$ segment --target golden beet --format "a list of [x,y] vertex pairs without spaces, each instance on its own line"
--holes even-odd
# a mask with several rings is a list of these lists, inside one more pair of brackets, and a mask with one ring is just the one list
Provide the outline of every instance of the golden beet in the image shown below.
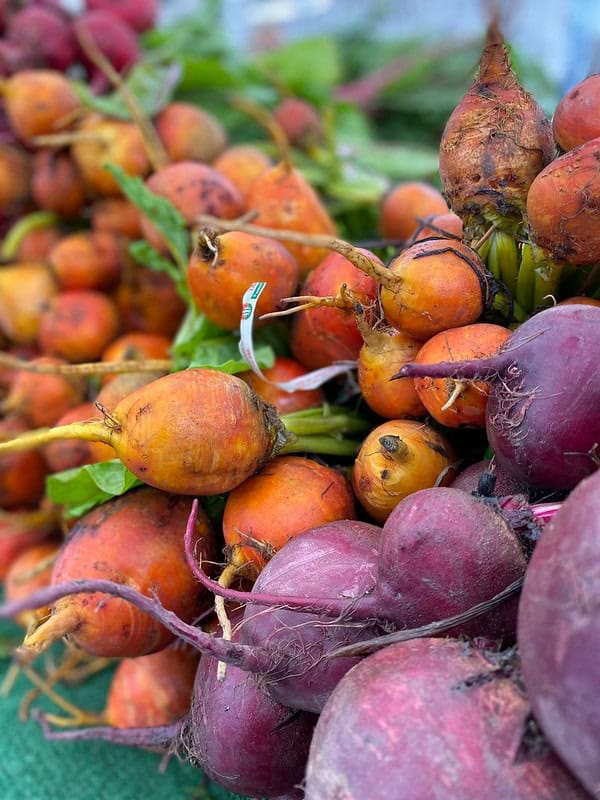
[[391,325],[417,339],[424,340],[443,330],[476,322],[483,312],[488,301],[488,280],[483,263],[476,252],[465,244],[456,240],[433,238],[417,242],[400,253],[388,266],[392,280],[388,286],[381,289],[381,302],[385,316]]
[[376,522],[383,523],[399,502],[408,495],[420,490],[442,484],[445,480],[450,481],[454,476],[451,466],[454,460],[454,454],[451,446],[444,436],[423,422],[408,420],[389,420],[376,428],[366,437],[356,458],[352,475],[353,488],[360,503]]
[[521,225],[528,189],[536,175],[554,157],[555,149],[550,123],[534,98],[521,87],[511,69],[508,51],[496,25],[492,24],[489,28],[476,80],[448,119],[440,144],[440,174],[444,190],[452,210],[462,218],[468,237],[477,238],[493,223],[508,227],[510,233]]

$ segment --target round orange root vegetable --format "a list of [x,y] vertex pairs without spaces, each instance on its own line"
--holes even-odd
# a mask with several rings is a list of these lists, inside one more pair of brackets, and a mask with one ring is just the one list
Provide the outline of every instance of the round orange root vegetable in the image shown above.
[[251,371],[238,373],[239,377],[249,384],[258,396],[275,407],[279,414],[286,414],[315,407],[321,405],[324,400],[324,391],[320,388],[288,392],[267,381],[285,382],[307,374],[308,370],[296,360],[278,355],[275,359],[273,367],[262,369],[263,374],[268,380],[264,380]]
[[212,114],[197,106],[181,102],[172,102],[165,106],[157,116],[155,120],[156,131],[162,142],[168,157],[172,162],[193,161],[210,163],[222,152],[226,144],[226,133],[222,125]]
[[21,553],[49,538],[57,538],[59,533],[59,521],[60,515],[55,507],[42,507],[34,510],[22,510],[0,511],[0,580],[5,580],[7,572],[14,561]]
[[[4,412],[15,412],[23,416],[32,428],[54,425],[68,410],[82,402],[85,394],[85,383],[81,377],[56,374],[39,374],[25,370],[19,370],[15,376],[10,390],[1,407]],[[31,362],[35,364],[65,364],[62,358],[42,357]]]
[[444,190],[452,210],[462,218],[468,238],[479,238],[492,223],[507,226],[510,233],[521,225],[529,186],[539,171],[554,158],[555,149],[550,124],[540,106],[519,84],[511,68],[507,49],[496,23],[489,26],[476,80],[449,117],[440,142],[440,174]]
[[50,300],[57,292],[58,288],[46,265],[33,263],[22,263],[3,267],[0,271],[0,330],[12,341],[18,344],[33,344],[37,340],[42,312]]
[[[53,568],[52,586],[70,580],[103,578],[134,587],[143,594],[154,593],[167,608],[189,623],[199,611],[201,593],[185,557],[183,534],[191,506],[191,498],[174,496],[144,486],[97,507],[77,521],[61,550]],[[77,646],[94,655],[109,657],[135,657],[160,650],[173,640],[174,635],[153,619],[122,600],[98,594],[65,598],[54,603],[51,615],[26,637],[20,651],[23,655],[34,656],[44,651],[55,641],[67,635]],[[194,543],[209,558],[214,556],[213,534],[206,515],[202,513],[195,524]]]
[[490,291],[487,274],[482,261],[475,251],[460,241],[433,238],[415,243],[400,253],[389,265],[391,283],[381,288],[381,302],[386,319],[396,328],[417,339],[426,340],[440,331],[473,323],[479,319],[489,301]]
[[93,229],[97,231],[105,231],[124,236],[135,241],[142,238],[141,223],[141,215],[139,209],[130,201],[125,198],[117,197],[109,197],[95,201],[91,209],[91,224]]
[[357,499],[375,521],[383,523],[399,502],[413,492],[450,482],[454,476],[452,465],[455,459],[453,450],[446,438],[425,423],[409,420],[390,420],[377,427],[365,438],[355,461],[352,476],[352,483]]
[[64,152],[59,153],[45,149],[37,152],[33,158],[32,193],[34,200],[39,207],[52,211],[65,218],[73,218],[78,216],[86,200],[85,185],[77,167],[69,154]]
[[18,245],[15,257],[18,262],[47,262],[52,249],[62,237],[62,233],[57,225],[49,225],[47,226],[33,229],[24,234]]
[[172,278],[164,273],[156,272],[148,268],[137,267],[128,271],[113,294],[119,313],[123,330],[128,331],[142,331],[172,337],[178,329],[186,310],[185,303],[178,294]]
[[[300,172],[284,161],[258,175],[250,188],[246,207],[258,213],[254,220],[257,225],[269,228],[292,230],[309,234],[335,235],[336,230],[335,223],[327,211],[317,193]],[[329,254],[327,249],[288,242],[285,244],[298,262],[301,278],[303,278]]]
[[[364,342],[353,315],[353,303],[346,309],[326,306],[310,308],[300,311],[294,316],[290,336],[290,347],[295,358],[308,369],[316,369],[340,360],[356,358]],[[352,294],[353,300],[367,306],[375,302],[377,294],[377,283],[373,278],[366,275],[339,253],[330,253],[309,275],[302,288],[302,295],[326,298],[337,295],[343,285]]]
[[551,162],[536,178],[531,185],[527,199],[527,213],[530,235],[535,243],[549,252],[553,259],[560,262],[567,261],[573,264],[592,264],[600,259],[600,206],[596,199],[600,193],[600,173],[598,166],[600,155],[600,136],[587,142]]
[[26,151],[15,145],[0,144],[0,210],[2,214],[8,216],[20,211],[30,196],[30,183],[31,171],[30,158]]
[[303,98],[293,97],[286,97],[280,101],[273,112],[274,119],[281,127],[289,143],[298,147],[305,148],[320,142],[324,137],[323,123],[316,107]]
[[456,238],[462,239],[463,235],[463,222],[459,216],[450,211],[446,213],[434,215],[426,218],[424,225],[421,225],[413,237],[413,241],[419,241],[431,237],[447,236],[449,238],[457,237]]
[[[486,381],[464,381],[450,378],[434,379],[425,377],[413,379],[418,396],[430,415],[438,422],[449,427],[471,426],[485,428],[485,413],[490,387]],[[487,358],[497,353],[512,331],[498,325],[481,323],[451,329],[437,334],[426,342],[419,351],[415,359],[415,363],[430,363],[460,361],[475,358]]]
[[115,304],[105,293],[89,290],[64,291],[52,298],[41,317],[38,340],[41,350],[45,353],[62,357],[73,363],[94,361],[100,358],[102,353],[118,334],[119,328],[119,315]]
[[[209,214],[225,219],[235,218],[243,212],[243,201],[234,185],[226,178],[211,167],[197,162],[183,161],[163,167],[147,179],[146,186],[152,192],[171,201],[190,226],[200,214]],[[153,247],[164,252],[166,247],[163,239],[149,218],[142,214],[141,223],[144,236]]]
[[170,724],[184,716],[189,710],[199,658],[199,653],[188,646],[177,643],[158,652],[133,659],[123,659],[117,666],[110,685],[104,717],[107,724],[117,728],[145,727]]
[[443,215],[449,211],[446,201],[437,188],[421,181],[399,183],[388,191],[381,202],[380,215],[380,228],[383,235],[387,238],[393,239],[408,240],[418,231],[421,226],[420,220],[433,215]]
[[294,536],[306,530],[337,520],[355,518],[354,497],[348,480],[337,470],[308,458],[293,456],[280,456],[274,459],[257,474],[249,478],[228,495],[223,516],[223,532],[226,545],[235,550],[234,566],[250,562],[254,573],[259,572],[272,555]]
[[558,305],[569,305],[573,304],[580,305],[585,305],[600,306],[600,299],[593,298],[584,296],[577,296],[568,298],[559,302]]
[[256,312],[258,316],[275,311],[282,299],[293,294],[297,287],[299,276],[296,260],[285,246],[279,242],[265,238],[235,231],[219,235],[203,230],[198,238],[189,263],[188,282],[196,307],[218,326],[228,330],[239,329],[244,293],[254,281],[266,281],[266,286],[258,301]]
[[104,167],[108,163],[121,167],[127,174],[143,177],[150,171],[150,164],[146,151],[143,138],[137,126],[131,122],[104,118],[97,115],[90,115],[80,123],[74,137],[71,152],[86,185],[92,193],[104,196],[121,196],[122,192],[118,183],[111,173]]
[[600,74],[591,74],[582,80],[566,94],[562,98],[556,107],[552,121],[553,134],[556,141],[564,151],[572,150],[585,142],[600,136]]
[[[53,565],[62,543],[61,539],[52,539],[32,545],[18,554],[10,564],[4,580],[4,594],[7,601],[17,600],[50,585]],[[14,619],[18,624],[27,629],[36,624],[49,614],[50,610],[47,606],[41,608],[22,612]]]
[[118,282],[121,272],[121,254],[118,242],[112,234],[102,231],[93,232],[84,231],[64,236],[52,250],[49,257],[51,270],[62,290],[105,290],[111,288]]
[[415,359],[423,343],[383,323],[370,327],[361,313],[357,312],[357,322],[364,340],[358,358],[358,366],[357,379],[362,396],[369,407],[380,416],[391,419],[425,416],[425,409],[417,394],[414,383],[409,380],[391,382],[391,379],[403,365]]
[[[124,334],[114,340],[105,350],[102,354],[102,362],[110,362],[129,360],[160,359],[168,359],[171,345],[170,338],[157,334],[133,331]],[[101,382],[108,383],[114,380],[116,375],[104,375]]]
[[212,163],[213,168],[230,180],[238,190],[246,206],[250,189],[256,178],[262,173],[273,166],[273,162],[267,155],[257,148],[249,145],[238,145],[227,149]]
[[61,72],[50,70],[20,70],[5,81],[2,91],[5,109],[11,126],[15,133],[26,142],[39,135],[54,134],[64,129],[74,114],[82,108],[82,104],[71,83]]
[[96,398],[96,403],[110,413],[123,399],[134,391],[161,377],[166,373],[142,372],[128,372],[126,373],[118,374],[102,386]]
[[102,421],[78,423],[31,433],[0,445],[0,453],[36,447],[58,439],[77,438],[103,442],[112,446],[123,463],[141,480],[160,489],[178,494],[213,495],[229,491],[260,469],[285,442],[284,428],[273,408],[260,400],[245,382],[231,375],[208,369],[189,369],[164,376],[127,395]]

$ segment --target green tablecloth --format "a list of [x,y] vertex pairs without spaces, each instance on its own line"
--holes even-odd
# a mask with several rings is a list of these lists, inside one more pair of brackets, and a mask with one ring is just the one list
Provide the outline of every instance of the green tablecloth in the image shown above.
[[[158,771],[161,757],[157,754],[132,748],[115,746],[105,742],[49,742],[44,739],[41,729],[34,721],[20,722],[18,716],[19,703],[31,684],[21,675],[9,695],[0,699],[0,800],[128,800],[210,800],[229,800],[234,796],[211,784],[203,788],[203,774],[196,769],[172,758],[164,774]],[[65,697],[87,709],[100,710],[104,705],[110,672],[106,671],[86,681],[84,685],[59,689]],[[9,635],[19,636],[19,629],[3,622],[0,626],[0,638]],[[10,661],[6,659],[0,661],[0,682],[4,680]],[[41,699],[34,705],[62,713],[45,700]]]

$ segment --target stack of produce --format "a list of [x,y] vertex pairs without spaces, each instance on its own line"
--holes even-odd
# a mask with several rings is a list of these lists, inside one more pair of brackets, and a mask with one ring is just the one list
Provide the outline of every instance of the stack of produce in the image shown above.
[[[68,642],[58,667],[37,682],[69,715],[35,712],[49,739],[102,739],[156,750],[188,760],[226,790],[257,798],[570,798],[600,797],[599,659],[600,379],[593,352],[600,333],[599,212],[600,118],[583,129],[578,120],[598,94],[593,75],[560,102],[552,126],[534,99],[517,83],[498,27],[490,25],[476,81],[450,117],[439,146],[442,192],[425,181],[400,182],[380,197],[370,249],[340,238],[347,226],[295,162],[325,146],[326,122],[305,99],[286,98],[272,111],[244,106],[268,126],[276,145],[230,144],[228,130],[209,109],[174,100],[148,113],[121,74],[140,58],[133,32],[121,52],[119,36],[99,33],[114,8],[142,30],[153,24],[153,3],[91,3],[74,21],[50,3],[33,3],[6,18],[4,100],[6,131],[0,151],[0,210],[5,231],[0,272],[2,427],[0,450],[0,570],[6,597],[0,613],[27,628],[14,662],[35,677],[31,662],[60,640]],[[104,712],[95,716],[64,702],[55,687],[70,671],[101,659],[119,659]],[[17,33],[26,13],[64,27],[63,61]],[[86,91],[63,71],[77,62],[88,70]],[[111,117],[117,97],[129,113]]]

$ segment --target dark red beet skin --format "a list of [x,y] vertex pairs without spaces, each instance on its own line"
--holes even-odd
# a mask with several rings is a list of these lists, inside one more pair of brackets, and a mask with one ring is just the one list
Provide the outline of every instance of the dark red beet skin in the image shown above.
[[[272,797],[293,789],[303,778],[312,733],[317,717],[305,712],[298,713],[272,699],[263,686],[260,678],[234,666],[228,666],[223,681],[217,678],[217,659],[207,655],[202,657],[196,676],[191,710],[182,728],[177,747],[182,756],[200,768],[213,780],[230,791],[255,797]],[[240,641],[240,630],[233,634],[233,640]]]
[[[381,541],[378,589],[381,609],[390,609],[389,615],[399,627],[415,627],[462,612],[472,606],[497,594],[525,572],[526,560],[518,540],[504,517],[495,507],[465,493],[451,488],[438,487],[413,493],[400,502],[391,513],[384,526]],[[452,630],[452,634],[481,635],[497,638],[514,636],[516,628],[517,602],[510,600],[484,616]]]
[[586,795],[553,754],[527,749],[522,742],[530,707],[514,682],[495,670],[497,665],[462,641],[438,639],[425,639],[392,645],[363,660],[341,680],[321,714],[313,735],[305,782],[305,800],[459,800],[585,800]]
[[380,528],[363,522],[345,520],[320,526],[293,538],[272,558],[261,572],[254,586],[254,591],[265,594],[295,596],[301,602],[303,597],[324,598],[338,598],[339,604],[347,609],[348,617],[325,617],[321,614],[289,610],[282,601],[281,608],[249,605],[244,614],[241,641],[248,645],[269,647],[273,655],[271,672],[265,676],[270,694],[285,705],[318,713],[341,677],[357,662],[355,658],[323,659],[325,653],[347,643],[356,643],[377,634],[382,629],[375,623],[363,622],[357,626],[352,619],[352,606],[372,590],[376,582]]
[[596,469],[600,439],[600,372],[597,361],[597,346],[600,339],[600,307],[573,304],[553,307],[537,314],[518,327],[505,342],[497,355],[487,359],[423,365],[414,363],[404,366],[395,377],[456,377],[469,379],[482,378],[492,383],[486,411],[486,428],[489,442],[500,466],[527,485],[556,490],[570,489]]
[[535,549],[525,579],[519,610],[518,636],[524,680],[536,716],[545,734],[563,760],[595,797],[600,797],[600,576],[600,471],[578,484],[549,524]]

